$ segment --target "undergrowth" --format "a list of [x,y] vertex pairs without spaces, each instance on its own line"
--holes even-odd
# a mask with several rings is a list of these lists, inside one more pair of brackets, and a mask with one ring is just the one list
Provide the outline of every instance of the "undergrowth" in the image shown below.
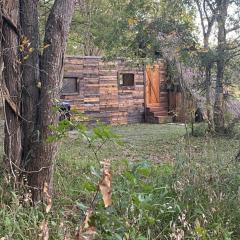
[[[139,124],[112,128],[113,135],[106,141],[100,137],[91,145],[89,139],[80,137],[76,131],[69,133],[63,140],[56,164],[55,179],[55,190],[52,210],[47,214],[41,206],[35,208],[23,206],[19,200],[19,196],[7,186],[6,182],[2,178],[0,204],[0,240],[44,239],[44,228],[48,222],[49,239],[81,239],[76,237],[76,230],[82,222],[97,190],[98,181],[101,175],[99,161],[110,159],[113,179],[112,184],[112,206],[105,208],[100,194],[96,195],[94,210],[89,223],[97,232],[96,239],[109,240],[135,240],[172,239],[179,240],[183,239],[238,240],[240,236],[240,211],[239,207],[240,199],[240,168],[239,163],[235,162],[234,157],[239,146],[238,139],[205,136],[197,137],[186,137],[184,126],[172,125],[153,125]],[[93,132],[87,129],[87,136],[92,136]],[[98,135],[104,134],[97,131]]]

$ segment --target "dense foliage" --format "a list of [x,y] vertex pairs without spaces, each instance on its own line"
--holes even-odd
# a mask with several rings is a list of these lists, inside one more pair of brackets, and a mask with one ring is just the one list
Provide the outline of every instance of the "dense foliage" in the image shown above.
[[165,43],[162,37],[165,38],[169,35],[176,35],[180,39],[182,44],[188,44],[192,37],[191,31],[193,28],[193,12],[185,5],[184,1],[163,1],[159,2],[150,0],[144,1],[141,0],[123,1],[101,0],[101,2],[93,0],[82,0],[76,10],[71,30],[68,52],[72,54],[95,55],[103,55],[113,57],[126,57],[138,59],[141,58],[147,58],[154,59],[161,56],[161,51]]

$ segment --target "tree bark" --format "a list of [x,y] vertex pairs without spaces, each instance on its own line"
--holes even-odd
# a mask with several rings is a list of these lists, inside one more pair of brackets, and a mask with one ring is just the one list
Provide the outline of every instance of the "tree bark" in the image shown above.
[[[200,18],[203,35],[203,44],[205,49],[210,50],[209,46],[209,42],[210,34],[212,33],[212,29],[214,24],[216,20],[216,13],[217,9],[215,9],[209,6],[210,3],[206,0],[198,1],[200,0],[194,0],[197,6]],[[208,128],[211,132],[214,128],[213,113],[212,109],[211,92],[211,86],[212,82],[211,75],[212,70],[213,62],[208,56],[205,60],[204,64],[205,76],[206,99],[207,116],[208,120]],[[208,14],[206,7],[208,6],[210,9],[210,14]],[[206,22],[207,24],[204,23]]]
[[35,203],[42,200],[44,196],[43,191],[44,186],[48,185],[48,192],[51,196],[52,190],[53,178],[54,160],[57,149],[57,144],[47,142],[48,137],[52,134],[51,130],[49,129],[49,125],[54,124],[58,121],[58,115],[53,108],[56,103],[55,100],[59,98],[59,93],[61,88],[63,75],[63,64],[67,38],[73,13],[74,10],[75,0],[55,0],[55,1],[47,21],[45,33],[44,45],[49,47],[44,49],[41,59],[40,70],[41,91],[39,105],[39,112],[37,122],[37,130],[39,138],[37,143],[34,144],[34,150],[33,148],[34,155],[28,165],[28,170],[34,173],[29,174],[28,183],[33,189],[33,199]]
[[38,105],[39,93],[39,89],[37,86],[40,80],[39,67],[39,35],[38,28],[39,30],[38,21],[38,0],[20,0],[20,12],[21,28],[23,36],[29,41],[30,45],[28,48],[23,51],[23,58],[26,57],[26,59],[22,63],[22,112],[23,122],[22,126],[23,136],[23,153],[21,166],[24,170],[30,160],[33,153],[31,148],[36,140],[38,135],[36,131],[36,125]]
[[208,125],[208,129],[211,133],[212,132],[214,128],[214,124],[212,110],[211,92],[211,78],[212,66],[211,64],[207,64],[205,68],[205,73],[206,91],[206,105],[207,113]]
[[215,93],[214,114],[214,118],[215,130],[216,132],[220,132],[224,131],[224,113],[223,109],[224,109],[223,88],[224,73],[225,65],[225,59],[226,37],[226,22],[228,7],[228,0],[221,0],[217,2],[218,4],[219,13],[217,17],[218,29],[218,47],[217,52],[218,56],[217,63],[217,67],[216,88]]
[[3,24],[2,11],[3,7],[1,1],[0,4],[0,122],[2,118],[3,99],[3,90],[2,92],[1,87],[3,83],[3,75],[2,77],[4,64],[3,62],[2,49],[2,32]]
[[16,170],[27,175],[28,179],[28,185],[32,191],[33,203],[44,200],[44,187],[48,186],[48,197],[52,192],[52,186],[54,159],[57,149],[57,144],[47,142],[48,136],[52,134],[49,128],[49,124],[55,124],[58,120],[57,114],[52,107],[55,105],[55,99],[58,99],[63,77],[63,64],[67,38],[74,9],[75,4],[75,0],[55,0],[46,24],[45,29],[44,49],[41,57],[39,51],[38,0],[5,0],[2,2],[4,9],[4,17],[0,19],[5,20],[3,26],[3,46],[4,50],[3,59],[5,66],[3,73],[4,77],[4,83],[1,87],[4,91],[6,101],[5,106],[6,123],[5,126],[5,156],[6,167],[16,180],[19,178]]
[[5,138],[4,142],[5,158],[5,163],[9,173],[14,177],[16,183],[18,176],[17,172],[20,165],[21,159],[22,150],[21,137],[21,120],[19,114],[20,110],[21,98],[21,86],[20,69],[20,65],[18,61],[19,57],[19,37],[14,26],[19,26],[19,0],[6,0],[2,2],[3,6],[3,12],[6,17],[3,23],[3,38],[2,42],[3,54],[4,67],[3,74],[4,81],[1,87],[4,92],[6,101],[4,110],[5,116]]
[[[206,106],[207,110],[208,126],[208,130],[213,132],[214,126],[212,106],[211,95],[211,90],[212,78],[211,80],[212,67],[213,63],[212,60],[207,59],[205,63],[205,77],[206,95]],[[204,48],[208,50],[208,51],[210,50],[209,45],[209,39],[211,32],[213,24],[212,22],[211,26],[209,22],[208,27],[208,28],[205,34],[204,32]]]

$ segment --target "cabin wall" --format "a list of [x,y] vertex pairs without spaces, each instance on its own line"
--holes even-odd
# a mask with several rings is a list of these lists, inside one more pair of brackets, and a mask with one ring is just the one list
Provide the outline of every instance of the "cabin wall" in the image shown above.
[[[105,62],[99,57],[66,57],[65,64],[65,70],[64,77],[77,78],[78,90],[77,92],[69,94],[62,94],[61,98],[65,101],[69,101],[73,108],[86,114],[90,121],[95,121],[98,119],[104,122],[114,124],[122,124],[143,122],[144,116],[144,72],[143,68],[128,66],[123,61]],[[125,86],[123,87],[119,85],[118,77],[120,73],[130,73],[134,74],[134,86],[129,87]]]

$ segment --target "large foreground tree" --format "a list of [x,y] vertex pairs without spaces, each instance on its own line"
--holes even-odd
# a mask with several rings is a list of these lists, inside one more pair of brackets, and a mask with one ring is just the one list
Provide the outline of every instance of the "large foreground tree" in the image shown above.
[[48,142],[47,139],[51,132],[48,125],[56,123],[57,119],[57,114],[54,110],[55,100],[58,99],[61,86],[63,71],[63,63],[66,43],[75,4],[75,0],[55,0],[51,8],[45,27],[45,35],[43,44],[39,47],[39,35],[38,12],[39,0],[3,0],[1,7],[3,25],[2,26],[2,54],[4,66],[3,75],[3,80],[0,85],[5,97],[5,105],[4,110],[6,119],[5,124],[5,165],[8,172],[15,184],[19,185],[21,176],[27,176],[27,184],[32,192],[32,198],[35,203],[43,199],[46,194],[50,197],[52,190],[52,184],[54,161],[57,148],[56,144]]

